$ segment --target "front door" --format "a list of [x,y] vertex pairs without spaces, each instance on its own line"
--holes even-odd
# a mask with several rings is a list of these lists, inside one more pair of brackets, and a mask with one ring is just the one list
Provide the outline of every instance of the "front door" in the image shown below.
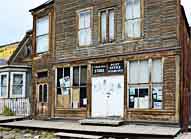
[[92,117],[123,117],[124,105],[124,76],[120,75],[121,76],[112,76],[94,77],[92,79]]
[[41,83],[43,84],[38,84],[37,87],[37,94],[38,92],[37,98],[38,96],[37,101],[37,114],[40,116],[48,116],[48,87],[47,83]]

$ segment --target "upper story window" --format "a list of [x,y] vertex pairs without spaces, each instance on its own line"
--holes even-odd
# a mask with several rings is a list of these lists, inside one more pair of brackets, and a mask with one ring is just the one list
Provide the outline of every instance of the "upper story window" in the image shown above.
[[85,10],[87,11],[83,11],[79,12],[79,29],[78,33],[79,39],[79,45],[81,46],[86,45],[90,45],[91,43],[91,11],[89,10]]
[[48,52],[49,44],[49,38],[48,40],[49,36],[48,34],[49,32],[49,18],[50,17],[47,16],[43,17],[39,19],[37,19],[36,24],[36,53],[39,54]]
[[125,37],[128,38],[137,38],[141,37],[141,0],[126,0],[126,6],[125,4],[126,9],[125,18]]
[[115,31],[114,22],[114,10],[112,9],[107,10],[101,11],[100,16],[100,31],[101,29],[100,33],[101,43],[113,42],[114,40],[114,29]]

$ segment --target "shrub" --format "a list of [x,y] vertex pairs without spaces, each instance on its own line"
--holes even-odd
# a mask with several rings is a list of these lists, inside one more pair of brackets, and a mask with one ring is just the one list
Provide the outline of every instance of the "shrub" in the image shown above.
[[6,106],[5,105],[2,113],[2,115],[7,116],[15,116],[15,115],[14,111],[13,113],[11,109]]

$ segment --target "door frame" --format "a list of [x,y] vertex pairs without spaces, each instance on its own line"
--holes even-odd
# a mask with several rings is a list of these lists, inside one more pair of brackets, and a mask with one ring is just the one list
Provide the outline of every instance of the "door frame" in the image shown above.
[[[125,84],[125,78],[124,74],[114,74],[112,75],[94,76],[91,77],[91,117],[95,117],[97,116],[93,116],[93,80],[92,82],[93,78],[106,77],[106,78],[109,77],[119,76],[123,77],[123,93],[122,97],[123,103],[122,108],[123,106],[122,111],[123,111],[122,114],[119,115],[120,118],[125,118],[125,114],[126,112],[124,102],[125,104],[125,92],[126,94],[125,89],[126,89]],[[109,117],[111,116],[105,116],[105,118]]]

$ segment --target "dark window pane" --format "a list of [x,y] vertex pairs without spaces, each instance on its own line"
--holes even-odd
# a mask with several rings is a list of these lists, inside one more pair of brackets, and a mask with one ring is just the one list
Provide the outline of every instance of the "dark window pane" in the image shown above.
[[64,68],[64,77],[70,77],[70,68]]
[[48,76],[48,72],[46,71],[44,72],[38,72],[37,75],[38,78],[47,78]]
[[80,90],[80,107],[86,107],[87,103],[87,91],[86,87],[81,87]]
[[79,67],[74,67],[73,70],[73,85],[75,86],[79,86]]
[[86,85],[87,79],[87,66],[82,66],[81,69],[80,77],[81,77],[80,81],[80,85]]
[[39,88],[39,102],[42,102],[42,85],[40,85]]
[[139,97],[143,97],[148,96],[148,88],[140,88],[139,91]]
[[63,68],[58,68],[57,71],[57,87],[60,87],[60,82],[59,81],[62,77],[63,79]]
[[43,95],[44,99],[43,97],[44,102],[47,102],[47,95],[48,97],[47,88],[48,90],[47,85],[44,85],[44,97]]
[[61,88],[57,88],[57,95],[61,95],[62,93],[61,92]]

